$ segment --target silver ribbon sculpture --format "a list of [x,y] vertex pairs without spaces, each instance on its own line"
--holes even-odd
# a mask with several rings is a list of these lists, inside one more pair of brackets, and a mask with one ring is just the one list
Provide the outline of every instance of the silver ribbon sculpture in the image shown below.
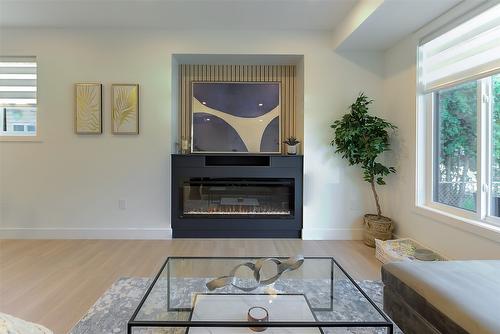
[[[300,268],[304,261],[304,257],[300,255],[288,258],[284,261],[276,258],[268,258],[258,259],[255,263],[247,262],[240,264],[234,267],[227,276],[222,276],[210,281],[206,285],[210,291],[230,285],[242,291],[248,292],[252,291],[260,287],[271,284],[278,280],[283,273]],[[240,267],[246,267],[253,271],[253,275],[255,280],[255,285],[248,287],[244,287],[237,285],[235,274]],[[276,275],[264,280],[261,279],[261,274],[260,272],[263,266],[266,262],[273,262],[277,267],[277,271]]]

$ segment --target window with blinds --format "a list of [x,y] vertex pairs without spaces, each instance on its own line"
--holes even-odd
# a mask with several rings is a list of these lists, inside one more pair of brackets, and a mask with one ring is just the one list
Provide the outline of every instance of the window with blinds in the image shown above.
[[36,136],[37,130],[37,63],[35,57],[0,57],[0,136]]
[[418,130],[419,160],[426,162],[419,167],[417,175],[419,205],[430,208],[435,211],[500,227],[500,4],[486,3],[487,7],[481,6],[469,14],[468,20],[446,31],[442,30],[423,40],[419,47],[419,105]]
[[423,40],[419,49],[420,63],[420,76],[423,92],[428,93],[435,90],[450,87],[463,82],[490,76],[500,71],[500,5],[497,5],[450,30],[430,40]]

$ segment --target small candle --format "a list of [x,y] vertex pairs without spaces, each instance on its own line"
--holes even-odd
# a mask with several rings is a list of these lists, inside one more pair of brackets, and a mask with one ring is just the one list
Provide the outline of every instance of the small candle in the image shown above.
[[[269,317],[268,312],[265,308],[261,307],[253,307],[248,310],[248,313],[247,318],[249,322],[267,322],[269,321]],[[260,332],[264,331],[268,328],[266,327],[250,327],[251,330],[255,332]]]

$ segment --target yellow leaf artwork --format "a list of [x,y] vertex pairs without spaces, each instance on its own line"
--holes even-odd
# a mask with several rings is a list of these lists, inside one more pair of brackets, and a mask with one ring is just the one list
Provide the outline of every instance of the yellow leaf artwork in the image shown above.
[[114,134],[139,134],[139,103],[138,105],[139,97],[139,86],[134,84],[133,85],[121,84],[112,85],[112,125]]
[[79,83],[75,85],[75,132],[78,134],[98,134],[102,133],[102,85],[98,83]]

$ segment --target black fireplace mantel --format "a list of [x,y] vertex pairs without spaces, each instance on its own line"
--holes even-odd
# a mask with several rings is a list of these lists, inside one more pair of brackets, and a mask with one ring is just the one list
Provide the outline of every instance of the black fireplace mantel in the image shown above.
[[232,154],[197,154],[187,155],[173,154],[172,159],[172,178],[171,219],[174,238],[300,238],[302,226],[303,156]]

